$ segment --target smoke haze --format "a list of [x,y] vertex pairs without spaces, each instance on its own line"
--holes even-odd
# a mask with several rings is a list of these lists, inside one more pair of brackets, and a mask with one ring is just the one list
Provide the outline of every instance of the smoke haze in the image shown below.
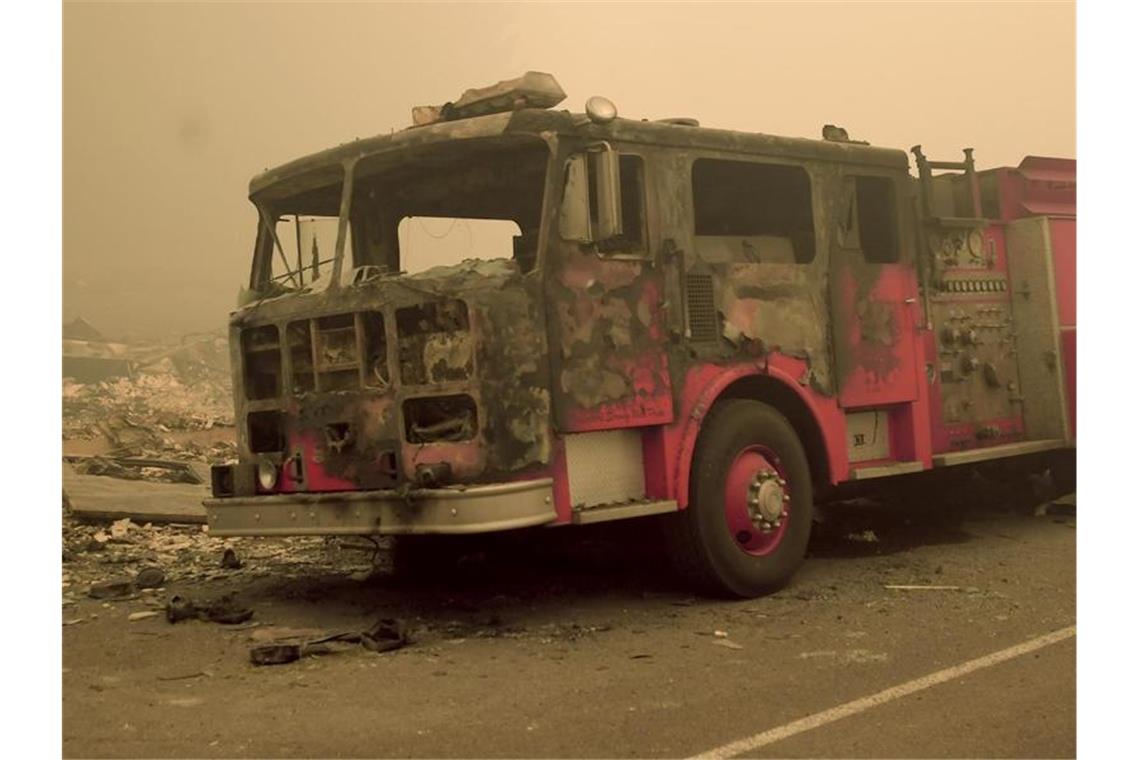
[[388,4],[105,4],[68,2],[64,8],[64,320],[82,316],[113,337],[147,336],[222,328],[248,273],[257,216],[245,196],[249,177],[266,168],[352,139],[405,128],[413,106],[455,100],[463,91],[535,70],[552,72],[569,96],[559,107],[579,111],[589,95],[607,95],[627,118],[693,116],[703,125],[816,138],[823,123],[843,124],[854,138],[904,150],[919,142],[931,158],[959,160],[961,147],[974,146],[979,168],[1017,164],[1025,154],[1075,156],[1075,5],[1071,3],[692,4],[412,5]]

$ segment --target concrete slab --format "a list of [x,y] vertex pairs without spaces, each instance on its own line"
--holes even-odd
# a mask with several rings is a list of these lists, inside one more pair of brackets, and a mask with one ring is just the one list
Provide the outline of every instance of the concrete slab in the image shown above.
[[97,475],[86,475],[76,472],[72,465],[63,462],[63,489],[73,515],[83,519],[111,521],[127,517],[138,523],[206,523],[206,515],[201,501],[209,496],[209,486],[129,480]]

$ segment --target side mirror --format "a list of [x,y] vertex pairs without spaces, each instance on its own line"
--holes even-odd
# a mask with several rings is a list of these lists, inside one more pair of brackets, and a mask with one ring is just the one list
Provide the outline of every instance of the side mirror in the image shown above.
[[622,235],[620,165],[618,152],[608,145],[603,143],[600,152],[593,153],[593,187],[597,203],[597,214],[595,232],[595,241],[605,241]]
[[572,155],[566,164],[562,204],[560,210],[560,232],[564,239],[597,244],[622,236],[622,212],[619,153],[605,142],[589,147],[587,152]]
[[560,210],[559,223],[561,236],[565,239],[585,243],[591,243],[589,189],[589,180],[586,154],[574,154],[566,164],[562,202]]

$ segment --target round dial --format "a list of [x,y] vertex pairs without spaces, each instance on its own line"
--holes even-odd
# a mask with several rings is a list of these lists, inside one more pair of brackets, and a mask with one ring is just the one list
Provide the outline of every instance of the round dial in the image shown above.
[[976,259],[980,259],[982,255],[983,243],[982,235],[978,230],[972,230],[969,234],[967,242],[969,252],[972,258]]

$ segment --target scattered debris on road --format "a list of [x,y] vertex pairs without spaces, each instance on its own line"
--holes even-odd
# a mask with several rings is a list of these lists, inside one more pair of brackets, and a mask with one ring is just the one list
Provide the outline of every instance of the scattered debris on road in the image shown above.
[[209,677],[213,674],[208,671],[200,670],[194,672],[168,676],[158,676],[156,680],[163,681],[175,681],[192,679],[200,677]]
[[136,587],[140,589],[161,588],[166,578],[165,573],[160,567],[154,566],[148,566],[141,569],[136,576],[134,582]]
[[370,628],[361,634],[361,642],[365,648],[375,652],[384,652],[394,650],[405,646],[408,642],[405,624],[402,620],[391,618],[381,618]]
[[728,639],[715,639],[712,643],[729,649],[738,650],[743,650],[744,646]]
[[198,603],[186,597],[177,594],[170,597],[165,608],[167,620],[172,624],[189,619],[196,618],[226,625],[235,625],[248,621],[254,614],[252,609],[238,605],[230,593],[203,603]]
[[132,597],[136,590],[134,581],[130,579],[113,579],[92,584],[89,588],[87,593],[89,597],[96,599],[124,599]]
[[[255,665],[272,665],[285,664],[296,661],[305,656],[331,652],[329,645],[338,642],[360,644],[369,651],[380,653],[402,648],[409,643],[405,624],[401,619],[383,618],[376,621],[368,630],[361,632],[341,632],[308,637],[296,635],[312,632],[283,629],[261,632],[266,633],[287,634],[276,641],[254,645],[249,649],[250,661]],[[267,638],[261,634],[258,639]]]

